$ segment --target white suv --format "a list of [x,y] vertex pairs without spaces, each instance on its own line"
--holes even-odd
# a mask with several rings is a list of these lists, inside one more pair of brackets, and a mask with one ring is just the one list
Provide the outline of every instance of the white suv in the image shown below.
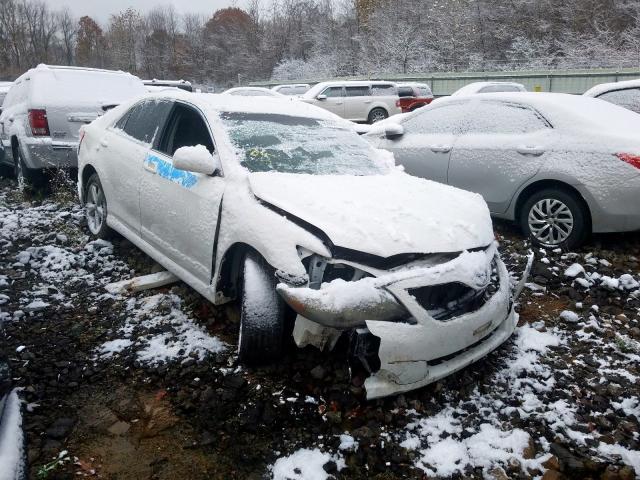
[[40,65],[19,76],[5,98],[0,116],[0,136],[6,150],[5,163],[14,170],[20,186],[27,185],[40,188],[44,183],[43,170],[54,167],[76,167],[80,127],[91,122],[110,108],[119,104],[123,101],[146,93],[146,88],[140,79],[128,73],[84,68]]
[[356,122],[364,122],[373,123],[402,112],[397,103],[399,99],[397,87],[394,83],[381,81],[346,81],[342,82],[323,82],[316,85],[303,95],[299,100],[319,106],[346,119]]

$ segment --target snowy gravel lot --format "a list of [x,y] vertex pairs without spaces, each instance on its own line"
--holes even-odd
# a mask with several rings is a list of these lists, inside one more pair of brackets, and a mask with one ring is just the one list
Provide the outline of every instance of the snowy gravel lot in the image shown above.
[[[0,180],[0,319],[4,326],[3,346],[7,349],[22,403],[32,478],[225,478],[326,479],[459,478],[640,479],[640,234],[600,236],[580,251],[536,250],[537,261],[521,302],[520,324],[513,339],[487,358],[453,376],[421,390],[378,401],[364,402],[361,376],[349,377],[344,340],[331,355],[309,349],[292,351],[280,364],[251,370],[236,365],[237,311],[231,306],[216,310],[184,284],[126,296],[111,295],[103,289],[106,283],[156,271],[158,267],[124,239],[89,241],[79,206],[52,198],[25,201],[9,180]],[[496,225],[506,263],[517,275],[530,248],[509,225]]]

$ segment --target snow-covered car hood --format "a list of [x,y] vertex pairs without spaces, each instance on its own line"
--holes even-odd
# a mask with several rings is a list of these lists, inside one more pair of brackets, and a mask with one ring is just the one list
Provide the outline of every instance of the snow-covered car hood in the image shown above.
[[400,173],[393,173],[389,175],[361,176],[338,175],[328,176],[278,173],[250,173],[249,180],[252,191],[257,198],[322,230],[336,246],[383,257],[406,253],[431,253],[456,252],[489,245],[494,237],[489,211],[481,196],[441,184]]

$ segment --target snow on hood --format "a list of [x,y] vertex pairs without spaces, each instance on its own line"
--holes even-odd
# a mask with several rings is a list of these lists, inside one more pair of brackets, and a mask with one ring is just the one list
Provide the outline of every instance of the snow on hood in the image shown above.
[[249,174],[249,181],[252,191],[259,199],[287,212],[322,230],[336,246],[384,257],[405,253],[425,253],[456,252],[489,245],[494,237],[489,211],[481,196],[441,184],[396,172],[389,175],[361,176],[321,176],[269,172]]

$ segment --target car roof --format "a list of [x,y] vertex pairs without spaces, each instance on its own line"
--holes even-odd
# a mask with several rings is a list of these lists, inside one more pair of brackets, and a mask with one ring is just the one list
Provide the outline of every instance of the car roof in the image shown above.
[[605,83],[599,84],[586,91],[583,95],[592,97],[596,97],[610,91],[614,91],[619,90],[630,88],[640,88],[640,79],[635,79],[631,80],[617,82]]
[[144,98],[160,98],[180,100],[190,103],[198,107],[204,112],[242,112],[253,113],[276,114],[332,120],[343,120],[334,114],[324,109],[306,103],[278,97],[248,97],[207,93],[192,93],[179,90],[171,91],[167,90],[148,94]]
[[584,128],[591,128],[596,127],[600,130],[614,134],[626,132],[634,132],[635,137],[640,129],[640,115],[608,102],[584,96],[559,93],[535,92],[497,92],[493,93],[482,93],[470,96],[454,96],[443,98],[431,104],[434,108],[448,104],[454,103],[486,101],[497,101],[507,103],[513,103],[528,106],[538,111],[550,121],[553,126],[575,131]]
[[476,94],[480,90],[488,86],[514,86],[523,89],[525,88],[524,85],[517,82],[509,81],[481,81],[470,83],[462,87],[451,95],[458,96],[456,95]]

